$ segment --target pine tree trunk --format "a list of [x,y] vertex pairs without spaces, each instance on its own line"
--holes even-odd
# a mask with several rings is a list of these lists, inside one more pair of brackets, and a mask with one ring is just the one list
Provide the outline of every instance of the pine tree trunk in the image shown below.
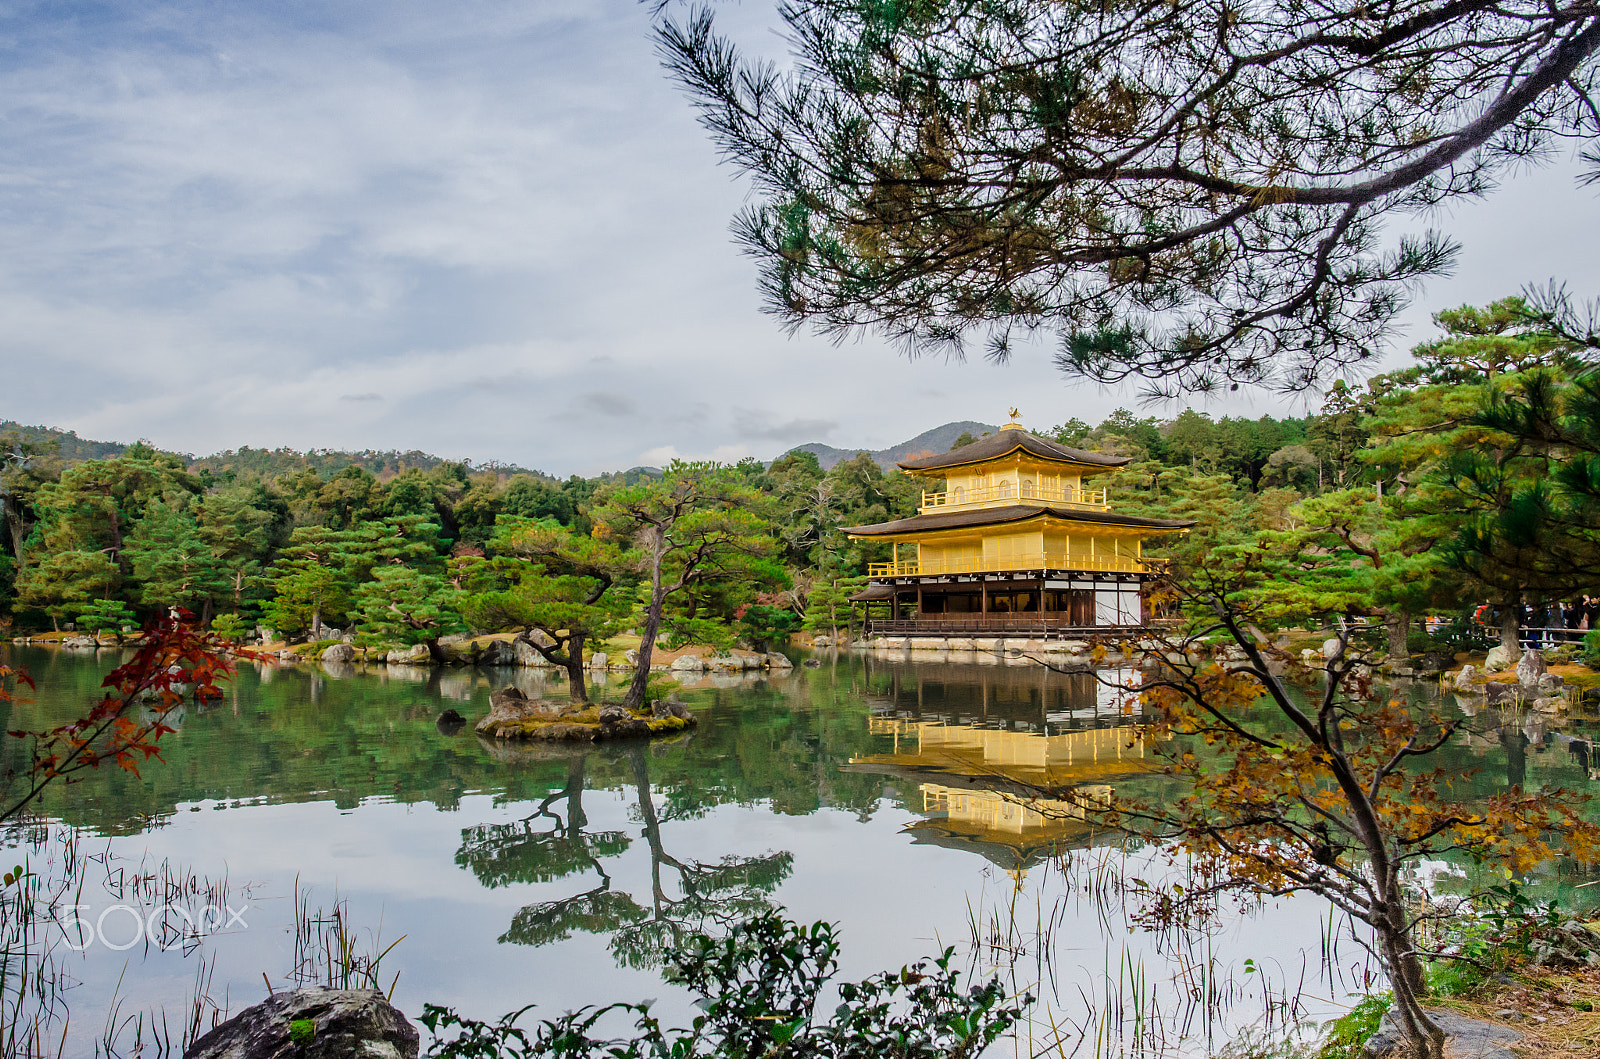
[[665,532],[658,527],[654,533],[651,570],[651,600],[646,612],[635,672],[623,704],[627,709],[639,709],[644,702],[654,646],[662,619],[666,594],[662,581],[662,567],[666,550]]
[[580,633],[571,633],[568,640],[565,665],[569,679],[569,700],[575,704],[589,704],[587,689],[583,653],[586,637]]
[[1390,667],[1407,661],[1409,655],[1407,644],[1411,615],[1403,610],[1386,616],[1385,621],[1388,640],[1389,660]]
[[1520,602],[1508,601],[1501,608],[1500,624],[1502,645],[1509,645],[1515,654],[1520,654],[1520,624],[1521,611]]

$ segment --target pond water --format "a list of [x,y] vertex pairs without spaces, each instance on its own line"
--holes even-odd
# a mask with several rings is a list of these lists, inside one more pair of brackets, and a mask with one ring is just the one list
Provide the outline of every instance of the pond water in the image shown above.
[[[817,665],[750,678],[711,678],[683,692],[701,725],[675,742],[570,748],[497,745],[471,733],[494,685],[561,694],[557,678],[544,671],[244,667],[220,702],[187,709],[141,775],[104,771],[45,793],[39,815],[67,828],[89,860],[78,912],[82,952],[59,946],[55,958],[67,1054],[87,1054],[112,1040],[120,1054],[157,1054],[150,1041],[177,1040],[193,995],[233,1013],[290,984],[319,977],[335,910],[366,956],[382,953],[378,976],[409,1015],[434,1002],[486,1019],[534,1002],[536,1016],[613,1000],[657,999],[659,1012],[686,1018],[688,1000],[659,979],[660,957],[693,931],[716,932],[764,908],[840,925],[843,976],[858,977],[956,947],[961,965],[1044,997],[1015,1050],[1031,1055],[1058,1037],[1064,1054],[1114,1054],[1154,1043],[1193,1055],[1242,1026],[1332,1016],[1374,973],[1357,945],[1343,943],[1324,903],[1306,897],[1228,911],[1204,933],[1175,940],[1133,928],[1116,894],[1116,879],[1169,871],[1159,850],[1137,849],[1073,816],[1071,805],[1024,806],[1008,796],[1024,784],[1160,792],[1147,749],[1130,732],[1131,717],[1090,674],[1058,675],[1030,666],[924,663],[847,653],[815,656]],[[1507,716],[1450,746],[1452,766],[1485,792],[1512,782],[1594,787],[1584,734]],[[9,707],[6,728],[42,728],[80,711],[119,656],[6,647],[0,657],[30,669],[39,686],[31,704]],[[4,863],[61,854],[35,827],[10,834]],[[1571,899],[1588,880],[1567,872],[1545,882]],[[450,706],[470,720],[452,735],[434,722]],[[204,923],[203,937],[183,939],[185,921]],[[166,1011],[166,1030],[150,1031],[150,1013]]]

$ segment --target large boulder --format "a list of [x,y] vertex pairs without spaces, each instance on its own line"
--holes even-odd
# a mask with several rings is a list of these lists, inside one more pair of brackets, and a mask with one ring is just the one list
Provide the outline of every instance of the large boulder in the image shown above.
[[346,643],[337,643],[326,648],[321,655],[321,659],[324,663],[335,664],[347,664],[353,662],[356,657],[355,649]]
[[1519,683],[1526,689],[1532,689],[1537,688],[1540,678],[1546,674],[1547,668],[1544,658],[1538,650],[1529,648],[1522,655],[1516,666],[1516,673]]
[[1479,690],[1474,682],[1477,674],[1475,667],[1470,663],[1464,665],[1456,675],[1453,684],[1456,691],[1463,692],[1475,692]]
[[683,672],[701,672],[706,668],[704,662],[699,657],[685,654],[673,660],[670,667],[672,671]]
[[1500,644],[1488,651],[1484,671],[1488,673],[1498,672],[1509,668],[1517,661],[1519,648],[1508,644]]
[[1339,654],[1341,649],[1341,642],[1338,637],[1326,639],[1322,647],[1322,655],[1325,660],[1331,660]]
[[1521,699],[1521,689],[1519,685],[1499,681],[1485,682],[1484,691],[1486,704],[1491,705],[1506,703],[1515,703]]
[[765,660],[769,668],[776,670],[781,669],[793,669],[793,663],[788,657],[780,652],[773,651],[766,653]]
[[588,668],[595,669],[606,669],[609,664],[609,657],[607,653],[603,652],[594,652],[591,656],[588,662]]
[[499,738],[507,738],[525,734],[524,726],[531,721],[553,721],[562,715],[564,708],[562,704],[527,698],[516,686],[508,686],[490,695],[490,712],[474,727],[478,733]]
[[1543,696],[1550,696],[1559,695],[1565,684],[1564,677],[1558,674],[1546,672],[1537,679],[1536,686],[1539,694]]
[[510,666],[519,663],[513,646],[505,641],[491,640],[483,646],[478,656],[477,664],[481,666]]
[[547,667],[551,664],[532,644],[521,639],[513,641],[512,647],[515,664],[526,667]]
[[688,710],[686,704],[681,701],[675,692],[664,700],[657,700],[652,703],[652,714],[657,719],[662,719],[668,717],[676,717],[692,723],[694,719],[692,714]]
[[431,655],[426,644],[416,644],[408,646],[390,649],[387,660],[390,664],[427,664],[431,662]]
[[277,1059],[290,1056],[305,1059],[416,1059],[421,1041],[417,1029],[376,990],[344,990],[313,987],[278,993],[223,1023],[195,1041],[184,1053],[184,1059]]
[[[1523,1035],[1515,1030],[1445,1010],[1429,1009],[1427,1015],[1446,1035],[1445,1054],[1456,1059],[1517,1059],[1516,1055],[1505,1046],[1523,1043]],[[1392,1009],[1382,1017],[1378,1031],[1364,1044],[1363,1053],[1369,1059],[1400,1054],[1403,1040]]]

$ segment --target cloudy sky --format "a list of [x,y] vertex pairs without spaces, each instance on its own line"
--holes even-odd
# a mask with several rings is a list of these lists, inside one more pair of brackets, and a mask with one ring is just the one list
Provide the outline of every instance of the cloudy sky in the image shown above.
[[[566,475],[690,457],[772,456],[801,441],[881,447],[952,419],[999,421],[1013,402],[1039,428],[1076,416],[1093,422],[1131,397],[1061,380],[1041,346],[1006,365],[904,360],[872,338],[838,348],[811,336],[787,338],[756,303],[753,264],[732,245],[726,225],[747,191],[716,154],[653,58],[646,8],[630,0],[88,4],[0,2],[0,338],[0,417],[199,453],[241,446],[417,448],[463,459],[511,461]],[[1585,297],[1600,292],[1600,203],[1562,167],[1521,175],[1498,195],[1436,219],[1466,243],[1459,272],[1424,292],[1402,345],[1426,336],[1432,308],[1490,299],[1557,276]],[[777,55],[769,0],[724,5],[724,22],[741,39]],[[1215,413],[1304,411],[1276,397],[1257,395],[1210,406]]]

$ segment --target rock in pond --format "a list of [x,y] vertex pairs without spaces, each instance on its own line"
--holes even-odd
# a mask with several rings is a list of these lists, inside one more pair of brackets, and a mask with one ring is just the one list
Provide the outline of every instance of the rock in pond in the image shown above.
[[1486,704],[1493,705],[1503,703],[1515,703],[1520,701],[1522,697],[1521,685],[1498,681],[1492,681],[1485,684],[1483,688]]
[[686,720],[692,720],[692,716],[685,705],[674,692],[668,699],[658,700],[652,704],[652,715],[657,718],[675,717]]
[[337,643],[326,648],[321,655],[321,660],[326,663],[338,664],[342,663],[346,664],[354,661],[356,657],[355,649],[346,643]]
[[416,1059],[420,1042],[418,1030],[376,990],[344,990],[313,987],[278,993],[262,1003],[241,1012],[196,1040],[184,1054],[184,1059],[276,1059],[290,1055],[300,1059]]
[[1456,674],[1453,684],[1456,691],[1471,693],[1481,691],[1474,683],[1476,675],[1476,667],[1469,663],[1462,666],[1461,670]]
[[1526,689],[1532,689],[1538,686],[1540,678],[1546,674],[1547,667],[1543,656],[1538,650],[1530,648],[1525,651],[1516,665],[1516,673],[1519,683]]
[[454,736],[463,728],[466,722],[464,717],[452,707],[442,712],[436,720],[436,729],[445,736]]

